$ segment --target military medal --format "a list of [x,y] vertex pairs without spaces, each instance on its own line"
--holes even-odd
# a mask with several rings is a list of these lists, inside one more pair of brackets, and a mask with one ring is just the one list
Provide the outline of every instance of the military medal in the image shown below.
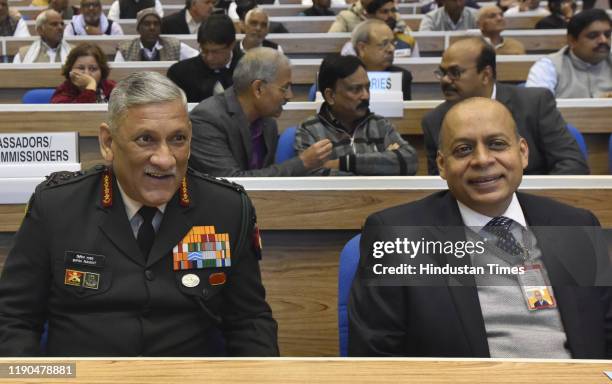
[[200,280],[198,276],[194,274],[187,274],[182,277],[181,281],[184,286],[190,288],[196,287],[200,282]]
[[216,233],[215,226],[195,226],[187,234],[173,249],[173,269],[176,271],[194,269],[229,267],[231,263],[230,241],[228,233]]
[[209,284],[214,286],[215,285],[220,285],[225,284],[226,280],[226,275],[223,271],[218,273],[212,273],[209,277]]

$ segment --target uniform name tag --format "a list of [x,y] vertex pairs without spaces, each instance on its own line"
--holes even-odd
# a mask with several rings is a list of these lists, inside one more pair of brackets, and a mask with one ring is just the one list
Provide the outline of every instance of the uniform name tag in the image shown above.
[[104,268],[105,262],[105,256],[73,251],[65,251],[65,264],[69,264],[75,266],[84,266],[98,268]]

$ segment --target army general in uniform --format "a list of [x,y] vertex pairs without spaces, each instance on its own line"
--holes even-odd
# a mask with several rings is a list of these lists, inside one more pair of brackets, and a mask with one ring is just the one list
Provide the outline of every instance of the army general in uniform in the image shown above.
[[[217,354],[235,356],[278,356],[277,325],[266,302],[258,262],[260,251],[253,207],[241,186],[208,177],[187,169],[191,132],[185,96],[171,81],[155,73],[134,73],[120,82],[110,98],[108,124],[101,124],[99,136],[102,155],[109,164],[86,172],[54,174],[36,188],[0,278],[0,356],[51,355],[72,356],[196,356]],[[48,329],[41,350],[41,336],[46,325]]]

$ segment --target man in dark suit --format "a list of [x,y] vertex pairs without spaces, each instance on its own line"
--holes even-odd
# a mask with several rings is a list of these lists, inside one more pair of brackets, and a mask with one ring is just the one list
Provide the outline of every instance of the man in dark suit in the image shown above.
[[[511,115],[501,103],[487,98],[472,98],[456,104],[447,114],[443,123],[437,161],[441,177],[447,181],[449,190],[436,193],[418,201],[373,214],[367,220],[362,232],[361,257],[348,305],[349,325],[349,354],[355,356],[502,357],[609,358],[612,344],[610,321],[610,280],[606,280],[607,287],[593,286],[602,274],[609,273],[605,244],[590,241],[587,226],[595,232],[600,224],[592,213],[544,198],[516,192],[528,161],[528,145],[519,135]],[[452,251],[423,251],[408,258],[389,252],[378,259],[375,252],[378,242],[399,234],[407,234],[421,232],[424,240],[448,241],[456,247],[470,239],[479,239],[482,250],[473,247],[467,255]],[[455,267],[477,267],[486,262],[517,267],[517,271],[506,275],[488,274],[489,282],[481,275],[471,272],[461,273],[382,275],[373,270],[378,262],[392,267],[406,261],[413,264]],[[549,277],[557,306],[533,311],[529,304],[528,284],[522,284],[520,268],[536,271],[536,267],[545,276]],[[498,237],[520,243],[517,254],[504,240],[488,244],[481,236],[492,228],[505,229]]]
[[266,39],[266,37],[269,31],[269,19],[267,13],[261,8],[253,8],[245,15],[244,20],[240,20],[241,28],[245,35],[243,39],[240,43],[240,47],[243,52],[249,49],[259,47],[261,46],[270,48],[277,49],[282,53],[282,49],[278,44]]
[[438,137],[442,120],[447,112],[455,102],[474,96],[493,98],[501,102],[510,110],[517,125],[520,135],[527,141],[529,148],[529,164],[525,170],[525,174],[589,174],[588,166],[556,106],[555,99],[549,91],[539,88],[523,88],[496,83],[495,49],[480,38],[462,39],[450,46],[444,53],[440,67],[437,72],[446,101],[427,114],[421,122],[427,154],[429,174],[437,174],[436,155],[438,148]]
[[284,55],[270,48],[261,47],[249,50],[240,61],[234,73],[234,86],[223,93],[205,100],[190,112],[190,116],[193,127],[192,156],[189,164],[197,170],[216,176],[230,177],[249,176],[305,176],[309,171],[322,167],[325,161],[331,156],[332,144],[326,139],[317,142],[299,155],[280,164],[274,164],[278,137],[278,130],[274,117],[279,117],[282,112],[282,106],[292,97],[291,84],[291,69],[289,61]]
[[196,34],[198,31],[201,25],[212,13],[214,6],[214,0],[186,0],[186,4],[185,8],[178,12],[163,17],[161,27],[161,34]]
[[99,135],[102,156],[110,165],[84,172],[54,174],[38,187],[33,195],[0,279],[0,356],[39,355],[43,324],[48,323],[46,354],[53,356],[200,356],[220,353],[232,356],[278,356],[276,323],[266,302],[258,264],[260,250],[254,241],[257,236],[254,208],[241,186],[212,178],[187,169],[191,131],[185,96],[178,87],[162,75],[150,72],[133,73],[118,84],[109,101],[109,122],[101,125]]
[[186,94],[189,103],[197,103],[211,96],[222,92],[233,84],[232,77],[236,65],[242,56],[242,52],[236,45],[235,31],[233,23],[230,18],[225,15],[212,15],[201,26],[198,32],[198,42],[200,46],[201,54],[174,64],[168,69],[167,76],[179,86]]

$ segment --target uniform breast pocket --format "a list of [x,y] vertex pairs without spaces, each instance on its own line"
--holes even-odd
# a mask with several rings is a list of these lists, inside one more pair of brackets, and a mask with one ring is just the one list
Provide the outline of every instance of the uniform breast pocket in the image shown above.
[[63,258],[57,258],[55,261],[55,272],[54,281],[61,291],[78,298],[84,298],[94,296],[105,292],[110,289],[112,281],[112,272],[110,267],[106,262],[106,258],[102,255],[91,253],[67,251]]

